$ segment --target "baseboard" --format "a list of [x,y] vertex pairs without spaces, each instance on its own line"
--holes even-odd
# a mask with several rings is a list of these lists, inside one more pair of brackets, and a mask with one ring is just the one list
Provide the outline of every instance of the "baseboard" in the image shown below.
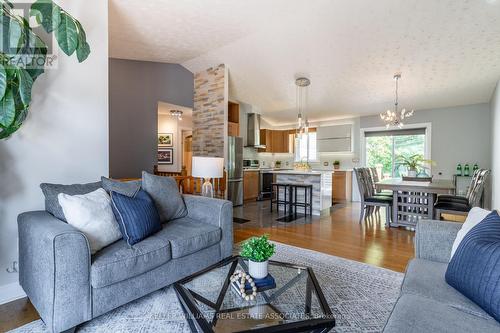
[[24,291],[17,281],[12,283],[0,286],[0,304],[4,304],[21,298],[26,297],[26,295]]

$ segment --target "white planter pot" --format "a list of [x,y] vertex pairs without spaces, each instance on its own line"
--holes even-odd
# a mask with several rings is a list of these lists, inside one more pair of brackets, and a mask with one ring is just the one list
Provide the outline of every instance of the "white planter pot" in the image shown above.
[[260,262],[256,262],[249,260],[249,273],[252,278],[256,279],[260,279],[265,278],[268,274],[268,261]]
[[417,175],[417,171],[413,170],[408,170],[408,177],[416,177]]

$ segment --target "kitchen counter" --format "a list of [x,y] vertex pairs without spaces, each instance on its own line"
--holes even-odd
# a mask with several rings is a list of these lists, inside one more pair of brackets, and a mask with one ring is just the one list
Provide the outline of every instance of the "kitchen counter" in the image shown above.
[[[311,184],[313,187],[312,192],[312,215],[320,215],[322,211],[329,209],[332,205],[332,171],[330,170],[321,171],[317,170],[310,171],[294,170],[273,170],[268,172],[275,174],[277,183],[296,183]],[[298,197],[298,201],[303,202],[304,200],[304,192],[300,190],[297,191]],[[297,207],[297,212],[301,213],[305,212],[303,207]],[[282,193],[281,196],[285,193]]]

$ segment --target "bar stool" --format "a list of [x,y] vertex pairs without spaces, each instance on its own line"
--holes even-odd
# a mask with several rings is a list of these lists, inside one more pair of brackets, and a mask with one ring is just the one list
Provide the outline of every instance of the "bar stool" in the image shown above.
[[[313,184],[293,183],[294,184],[289,184],[291,191],[289,192],[293,192],[294,198],[292,204],[294,212],[293,213],[296,219],[297,213],[297,207],[303,207],[305,216],[308,216],[307,212],[309,209],[309,215],[312,216],[312,208]],[[303,189],[304,197],[304,201],[299,203],[297,196],[299,189]]]
[[[271,204],[271,213],[273,210],[273,204],[276,203],[276,208],[279,213],[279,205],[284,205],[284,211],[285,217],[287,214],[287,207],[290,214],[291,214],[292,210],[292,190],[289,183],[272,183]],[[284,194],[284,198],[280,200],[280,189],[283,189]],[[274,200],[274,195],[276,192],[276,197]],[[288,194],[288,200],[287,197],[287,192]]]

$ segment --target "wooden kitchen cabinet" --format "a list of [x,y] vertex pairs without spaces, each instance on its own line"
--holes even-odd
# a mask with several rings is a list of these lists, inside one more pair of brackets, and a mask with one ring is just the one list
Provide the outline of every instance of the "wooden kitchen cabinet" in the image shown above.
[[288,153],[293,152],[293,144],[290,150],[291,143],[290,145],[290,130],[280,130],[260,129],[260,140],[261,144],[266,145],[266,149],[259,149],[259,152],[280,153]]
[[352,199],[352,171],[347,171],[335,170],[333,174],[332,183],[332,202],[335,203],[350,202]]
[[228,136],[234,136],[236,137],[240,136],[239,125],[239,123],[229,122],[228,123]]
[[244,201],[254,200],[257,199],[259,192],[258,194],[259,188],[259,172],[258,170],[252,171],[254,170],[245,170],[243,176],[243,183]]

